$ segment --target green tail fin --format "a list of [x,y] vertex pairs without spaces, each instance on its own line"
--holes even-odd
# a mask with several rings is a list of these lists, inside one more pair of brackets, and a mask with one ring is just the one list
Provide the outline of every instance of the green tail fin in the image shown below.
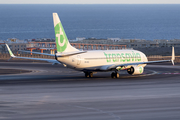
[[65,32],[60,20],[58,15],[57,13],[53,13],[54,28],[55,32],[56,44],[58,54],[59,53],[65,52],[78,51],[77,49],[71,46],[68,40]]

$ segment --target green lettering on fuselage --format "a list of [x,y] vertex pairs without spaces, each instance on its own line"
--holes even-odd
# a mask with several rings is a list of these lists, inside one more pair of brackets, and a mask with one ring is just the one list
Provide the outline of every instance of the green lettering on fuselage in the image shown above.
[[126,61],[129,62],[130,60],[131,54],[129,53],[124,54],[126,55]]
[[135,56],[135,54],[132,50],[131,59],[132,57],[132,61],[133,63]]
[[136,57],[137,59],[135,60],[140,61],[141,61],[141,55],[138,53],[136,53]]
[[111,54],[108,54],[109,58],[109,61],[107,62],[111,62]]
[[118,54],[120,53],[116,54],[116,59],[117,57],[116,62],[119,62],[122,58],[120,54]]
[[108,58],[108,53],[107,55],[104,51],[104,54],[106,57],[107,62],[111,62],[111,59]]
[[141,57],[140,53],[134,53],[134,51],[131,52],[133,53],[120,53],[122,54],[118,53],[114,53],[110,54],[108,52],[108,54],[104,52],[104,54],[106,57],[106,61],[109,62],[128,62],[141,61],[142,58]]
[[117,60],[116,54],[112,54],[113,63],[114,62],[118,61]]
[[124,54],[125,53],[121,53],[122,59],[121,58],[120,62],[125,62],[125,56],[123,56]]

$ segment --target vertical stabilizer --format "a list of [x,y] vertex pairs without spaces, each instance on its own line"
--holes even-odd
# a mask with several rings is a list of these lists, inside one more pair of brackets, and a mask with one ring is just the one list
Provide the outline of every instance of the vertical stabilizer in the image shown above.
[[57,13],[53,13],[54,28],[55,32],[55,36],[56,42],[57,52],[60,53],[64,53],[69,52],[80,51],[78,50],[70,45],[70,44],[68,40],[65,32],[60,20],[58,15]]

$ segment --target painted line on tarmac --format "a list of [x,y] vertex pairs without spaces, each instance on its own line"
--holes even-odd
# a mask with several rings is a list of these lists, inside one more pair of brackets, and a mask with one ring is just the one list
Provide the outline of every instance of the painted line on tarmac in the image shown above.
[[148,74],[145,73],[140,75],[136,75],[126,76],[121,76],[118,78],[129,78],[142,77],[154,75],[159,73],[153,70],[147,70],[153,72]]
[[171,71],[165,71],[163,72],[159,71],[158,74],[171,75],[179,75],[180,73],[180,71],[173,71],[175,72]]
[[169,74],[174,75],[179,75],[180,73],[163,73],[161,74],[171,75]]

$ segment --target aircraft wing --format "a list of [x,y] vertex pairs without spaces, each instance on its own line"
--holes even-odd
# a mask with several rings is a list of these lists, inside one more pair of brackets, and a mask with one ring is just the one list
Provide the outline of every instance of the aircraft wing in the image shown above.
[[109,70],[116,69],[118,67],[123,68],[123,67],[127,68],[125,67],[136,65],[149,64],[157,63],[168,62],[173,61],[171,60],[162,60],[158,61],[154,61],[142,62],[129,63],[121,64],[114,64],[103,66],[99,69],[102,70]]
[[173,66],[174,64],[175,56],[174,47],[172,47],[172,56],[171,60],[164,60],[154,61],[140,62],[129,63],[121,64],[116,64],[106,65],[101,67],[100,70],[108,70],[117,69],[118,67],[121,68],[125,67],[125,68],[129,66],[137,65],[148,64],[159,63],[168,62],[172,62]]
[[[51,63],[53,63],[53,65],[56,64],[61,64],[61,63],[54,59],[49,59],[37,58],[23,57],[15,56],[12,52],[8,45],[6,44],[8,51],[11,57],[9,60],[12,58],[18,58],[23,59],[36,60],[45,61]],[[55,55],[54,54],[54,56],[55,56]]]

